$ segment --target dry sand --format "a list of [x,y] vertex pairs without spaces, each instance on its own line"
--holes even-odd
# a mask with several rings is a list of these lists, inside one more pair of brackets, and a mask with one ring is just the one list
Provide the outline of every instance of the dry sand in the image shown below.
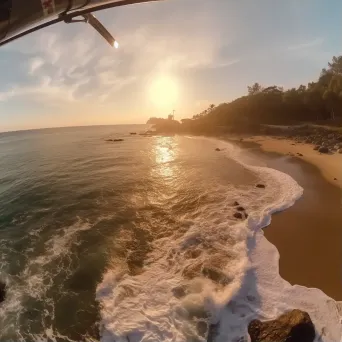
[[[263,137],[247,138],[243,141],[258,143],[262,150],[275,153],[262,153],[256,144],[244,144],[260,157],[267,166],[284,172],[291,175],[304,189],[304,193],[301,199],[292,207],[282,212],[273,215],[271,225],[264,230],[266,238],[278,248],[280,255],[280,270],[281,276],[292,284],[297,284],[305,286],[318,288],[336,300],[342,300],[342,210],[341,201],[342,169],[342,155],[322,155],[315,151],[311,145],[298,144],[294,145],[292,141]],[[297,153],[302,153],[304,157],[295,157],[287,156],[288,152]]]
[[255,136],[250,138],[244,139],[244,141],[258,143],[263,151],[274,152],[285,154],[291,153],[295,154],[299,153],[303,154],[302,159],[317,167],[326,179],[342,188],[342,154],[322,154],[313,150],[313,145],[298,143],[288,139],[259,136]]

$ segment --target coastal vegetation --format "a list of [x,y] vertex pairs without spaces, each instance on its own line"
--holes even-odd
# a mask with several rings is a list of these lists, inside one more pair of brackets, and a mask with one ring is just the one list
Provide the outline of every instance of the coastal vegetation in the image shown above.
[[190,118],[179,121],[159,118],[152,118],[147,122],[155,125],[157,131],[164,132],[200,134],[215,134],[228,132],[245,133],[254,133],[264,129],[264,125],[295,125],[309,123],[342,127],[342,56],[334,57],[328,66],[322,70],[317,80],[304,85],[300,85],[296,88],[286,89],[276,85],[263,85],[256,83],[247,87],[247,94],[230,102],[217,105],[213,104],[203,111],[194,115]]

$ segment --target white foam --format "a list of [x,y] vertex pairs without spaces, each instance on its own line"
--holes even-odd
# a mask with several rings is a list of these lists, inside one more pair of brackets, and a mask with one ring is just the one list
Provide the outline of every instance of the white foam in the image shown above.
[[[246,336],[246,327],[248,322],[254,318],[269,320],[277,317],[285,311],[297,308],[308,312],[314,323],[317,332],[316,341],[334,342],[342,341],[341,310],[341,304],[335,301],[326,295],[320,290],[296,285],[292,285],[279,276],[279,251],[264,236],[263,228],[270,223],[272,213],[283,210],[293,205],[296,200],[302,195],[303,189],[289,176],[279,171],[264,167],[260,167],[244,164],[246,168],[259,173],[260,178],[267,184],[267,188],[271,187],[272,195],[276,200],[266,205],[257,215],[253,215],[254,222],[248,221],[249,228],[255,231],[253,238],[254,247],[249,250],[249,270],[246,274],[246,285],[234,300],[240,307],[239,313],[243,316],[233,330],[230,323],[238,314],[232,310],[232,306],[228,306],[222,313],[220,334],[216,341],[229,341],[242,336]],[[222,143],[230,146],[230,156],[236,160],[244,160],[241,149],[228,143]],[[247,299],[247,295],[258,301],[257,305]],[[255,288],[247,284],[258,284]],[[278,190],[278,196],[274,196]]]
[[[6,275],[6,271],[2,270],[3,281],[7,283],[6,301],[0,306],[1,336],[5,338],[7,336],[16,336],[20,341],[20,317],[25,307],[25,300],[32,298],[43,301],[51,310],[47,313],[53,322],[54,318],[54,302],[46,296],[46,293],[53,284],[53,278],[62,270],[66,271],[63,265],[57,268],[56,273],[52,275],[50,271],[45,271],[44,267],[59,258],[70,254],[71,245],[75,243],[75,236],[81,231],[90,229],[93,225],[78,218],[76,222],[72,225],[61,229],[45,243],[44,253],[34,257],[27,256],[27,264],[21,273],[17,276]],[[53,330],[51,326],[44,327],[45,332],[44,336],[32,336],[33,339],[44,340],[48,341]],[[39,239],[39,233],[42,229],[38,227],[36,232],[32,231],[30,235]],[[31,248],[25,252],[32,252]],[[46,323],[42,322],[43,327]]]
[[[279,255],[277,249],[264,238],[262,228],[270,223],[272,213],[283,210],[292,205],[302,194],[303,190],[290,176],[275,170],[243,164],[240,150],[229,143],[219,142],[228,157],[234,159],[259,177],[260,182],[267,184],[266,189],[251,188],[239,189],[229,186],[211,190],[211,195],[220,197],[223,190],[230,194],[226,201],[211,201],[197,213],[197,219],[192,220],[186,215],[178,221],[188,229],[174,231],[174,236],[157,240],[153,244],[153,251],[149,254],[142,272],[134,276],[130,276],[124,266],[116,260],[113,267],[108,270],[97,290],[97,298],[100,302],[103,328],[102,342],[174,341],[178,342],[187,341],[190,337],[198,341],[206,341],[205,337],[199,335],[196,325],[200,320],[207,324],[221,322],[217,341],[228,342],[247,335],[247,324],[252,318],[272,319],[288,309],[299,308],[309,312],[319,333],[323,341],[341,341],[341,326],[337,303],[328,297],[320,290],[291,285],[280,277],[278,267]],[[229,202],[235,198],[248,209],[249,217],[246,221],[237,223],[231,219],[233,211]],[[221,271],[227,285],[223,287],[202,276],[199,268],[208,267]],[[186,288],[186,296],[178,298],[172,292],[179,287]],[[184,275],[193,273],[199,276],[187,281]],[[217,140],[207,139],[216,144]]]

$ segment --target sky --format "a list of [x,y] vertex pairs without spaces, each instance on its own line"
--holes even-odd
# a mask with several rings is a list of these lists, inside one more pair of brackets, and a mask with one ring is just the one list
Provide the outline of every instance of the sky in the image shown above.
[[332,56],[342,54],[342,2],[338,0],[325,1],[317,0],[289,0],[285,1],[265,0],[252,1],[244,0],[164,0],[159,2],[128,6],[96,12],[96,16],[116,38],[120,45],[119,49],[114,49],[88,25],[82,23],[69,25],[62,23],[39,31],[0,48],[0,131],[50,127],[115,124],[145,123],[150,116],[166,117],[174,109],[176,119],[190,117],[202,111],[212,103],[217,104],[230,101],[247,93],[247,85],[258,82],[265,86],[275,85],[291,88],[317,79],[322,68],[326,67]]

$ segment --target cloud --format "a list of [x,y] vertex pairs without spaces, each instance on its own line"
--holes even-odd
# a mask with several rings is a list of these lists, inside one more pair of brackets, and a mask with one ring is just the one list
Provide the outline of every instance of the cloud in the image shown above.
[[324,40],[321,38],[316,38],[316,39],[309,41],[294,45],[290,46],[288,46],[287,50],[301,50],[316,47],[322,44]]
[[29,75],[33,75],[37,70],[43,66],[45,62],[44,61],[43,59],[39,57],[34,57],[36,58],[31,59],[29,65],[29,72],[28,70]]
[[[84,35],[77,35],[72,39],[64,40],[61,35],[47,32],[42,32],[34,41],[30,50],[26,50],[24,46],[16,46],[16,51],[25,54],[29,51],[40,55],[39,57],[34,57],[29,60],[28,75],[36,75],[39,69],[39,81],[32,84],[32,79],[25,79],[20,83],[0,93],[0,101],[7,101],[16,97],[25,98],[32,102],[43,102],[50,106],[60,105],[71,102],[93,101],[98,98],[104,99],[110,95],[121,89],[135,80],[133,76],[118,75],[118,65],[116,57],[111,49],[111,56],[107,55],[101,56],[102,50],[94,48],[94,40],[91,35],[86,38]],[[100,73],[96,70],[101,69],[105,69]],[[103,62],[107,59],[106,63]]]
[[51,106],[62,106],[67,103],[74,102],[78,100],[75,94],[80,87],[84,85],[89,83],[90,79],[88,78],[84,78],[76,82],[71,85],[67,85],[63,84],[62,87],[59,83],[54,82],[50,76],[44,76],[40,78],[38,83],[27,85],[15,86],[8,90],[0,93],[0,101],[7,101],[13,98],[27,98],[32,102],[49,104]]
[[[118,19],[109,11],[103,14],[109,20],[101,20],[118,39],[121,47],[117,50],[111,49],[96,32],[86,25],[57,25],[50,29],[40,31],[10,46],[12,50],[27,56],[29,61],[28,75],[35,75],[34,82],[32,77],[21,80],[19,84],[0,93],[0,101],[8,101],[17,97],[25,98],[25,101],[43,103],[48,106],[61,106],[72,103],[76,105],[116,102],[127,107],[119,93],[125,94],[123,89],[130,87],[135,90],[134,94],[139,100],[145,91],[146,84],[152,77],[158,77],[158,73],[165,73],[175,77],[189,70],[194,73],[198,70],[225,68],[238,63],[239,59],[231,55],[231,49],[224,57],[220,53],[222,38],[217,32],[218,27],[214,18],[208,14],[208,2],[204,2],[195,12],[191,3],[180,6],[180,0],[173,9],[172,16],[166,9],[173,6],[170,2],[153,6],[141,5],[138,10],[128,9],[130,17],[119,15]],[[231,40],[234,30],[225,33],[225,43]],[[198,24],[188,20],[189,16]],[[157,12],[151,11],[153,7]]]
[[209,66],[207,67],[213,69],[219,68],[222,68],[229,67],[236,64],[240,62],[240,59],[231,59],[233,60],[229,60],[220,62],[221,61],[214,62]]

